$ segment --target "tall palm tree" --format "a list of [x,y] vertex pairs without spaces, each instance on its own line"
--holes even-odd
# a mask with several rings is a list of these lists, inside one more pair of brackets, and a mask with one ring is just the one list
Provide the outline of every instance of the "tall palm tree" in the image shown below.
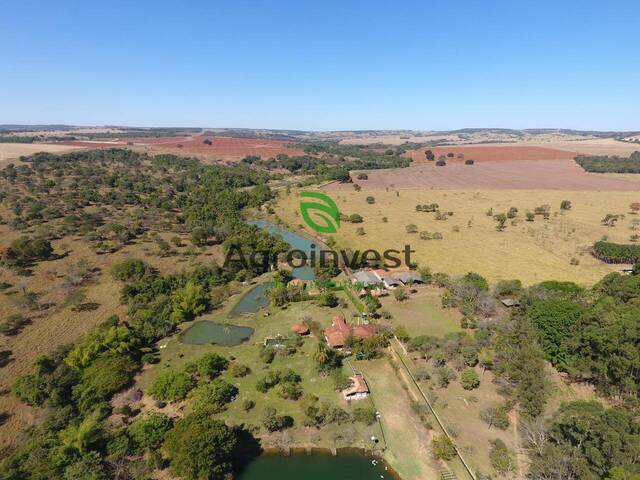
[[316,350],[313,356],[314,360],[320,365],[326,364],[329,359],[329,348],[325,342],[319,341]]

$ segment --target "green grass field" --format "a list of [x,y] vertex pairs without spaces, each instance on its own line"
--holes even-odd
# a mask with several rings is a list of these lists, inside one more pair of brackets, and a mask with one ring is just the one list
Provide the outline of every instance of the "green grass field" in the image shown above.
[[442,337],[449,333],[462,331],[460,324],[461,313],[454,309],[446,309],[441,307],[441,290],[434,287],[418,286],[406,301],[398,302],[390,295],[381,299],[382,308],[392,314],[391,324],[395,326],[404,326],[411,337],[422,335],[429,335],[437,337]]

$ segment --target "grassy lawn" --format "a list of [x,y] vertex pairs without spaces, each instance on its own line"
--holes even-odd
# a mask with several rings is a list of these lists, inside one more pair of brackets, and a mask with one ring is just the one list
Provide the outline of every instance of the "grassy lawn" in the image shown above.
[[354,367],[363,372],[372,392],[372,398],[377,409],[380,413],[388,448],[385,452],[384,457],[393,469],[399,473],[403,480],[420,479],[437,479],[437,464],[433,459],[429,448],[431,436],[429,431],[423,426],[411,408],[409,394],[404,389],[399,379],[386,358],[374,360],[354,362]]
[[395,326],[404,326],[411,337],[422,335],[428,335],[442,337],[449,333],[462,331],[460,324],[461,313],[454,309],[444,309],[441,305],[441,290],[433,287],[425,286],[418,286],[415,293],[410,294],[409,298],[401,302],[396,301],[392,295],[381,298],[382,308],[392,314],[391,323]]

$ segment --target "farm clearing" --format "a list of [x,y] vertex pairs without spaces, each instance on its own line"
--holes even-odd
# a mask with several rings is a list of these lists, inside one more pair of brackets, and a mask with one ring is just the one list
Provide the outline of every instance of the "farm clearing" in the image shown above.
[[[406,190],[363,189],[359,192],[345,184],[337,189],[324,189],[335,201],[343,214],[359,213],[363,218],[363,223],[343,222],[334,237],[341,248],[386,250],[391,248],[401,250],[408,244],[413,249],[412,260],[435,271],[459,276],[474,270],[492,281],[517,278],[528,284],[551,279],[576,281],[581,284],[593,284],[608,273],[620,270],[621,266],[602,263],[591,256],[589,250],[594,242],[606,237],[611,241],[625,243],[639,228],[637,216],[628,213],[630,203],[638,201],[638,192],[557,191],[551,190]],[[299,197],[293,192],[279,201],[279,217],[296,228],[304,228],[298,211]],[[512,207],[519,209],[516,217],[508,221],[504,231],[498,231],[492,215],[506,212]],[[454,213],[445,220],[436,220],[434,213],[416,211],[416,205],[437,203],[441,211]],[[526,221],[525,213],[545,204],[550,206],[551,212],[548,221],[536,214],[534,221]],[[614,227],[603,225],[602,220],[608,213],[626,215]],[[418,232],[442,233],[442,240],[422,240]],[[569,211],[560,211],[562,200],[569,200],[573,206]],[[407,233],[407,225],[415,225],[417,233]],[[367,203],[367,197],[373,197],[374,203]],[[358,228],[364,229],[364,235],[359,235]]]

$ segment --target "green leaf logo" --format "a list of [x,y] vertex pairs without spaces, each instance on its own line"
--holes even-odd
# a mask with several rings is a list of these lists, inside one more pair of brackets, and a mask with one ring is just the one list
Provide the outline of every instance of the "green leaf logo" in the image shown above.
[[[312,201],[301,201],[300,206],[300,211],[304,220],[309,227],[319,233],[335,233],[340,224],[340,216],[338,208],[334,201],[325,194],[318,192],[300,192],[300,196],[304,198],[310,198],[320,200],[320,202]],[[316,219],[322,219],[324,224],[318,224],[315,220],[311,218],[310,212],[313,212]]]

